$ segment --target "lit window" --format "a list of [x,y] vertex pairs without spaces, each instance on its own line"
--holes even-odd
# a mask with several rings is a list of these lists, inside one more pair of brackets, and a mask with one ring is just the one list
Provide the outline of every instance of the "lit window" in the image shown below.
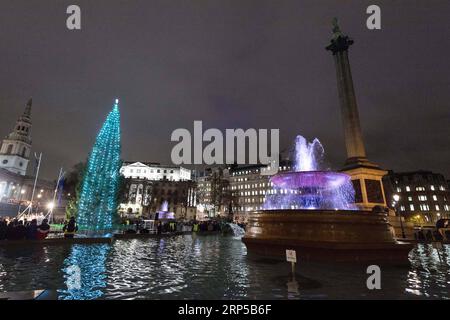
[[426,201],[427,199],[428,198],[424,195],[419,195],[418,197],[419,201]]
[[418,188],[417,186],[415,190],[418,191],[425,191],[425,188],[420,186],[418,186]]
[[426,204],[420,204],[420,210],[423,211],[429,211],[429,206]]
[[401,188],[399,187],[396,188],[397,192],[401,192]]
[[434,185],[431,185],[430,188],[433,192],[435,189]]
[[401,211],[405,211],[405,206],[402,205],[400,208]]
[[409,186],[405,186],[407,187],[405,188],[408,193],[410,191],[410,187]]
[[410,210],[413,211],[414,211],[414,205],[412,204],[410,204]]
[[412,201],[412,196],[409,196],[408,199],[408,201]]
[[444,185],[443,187],[442,185],[438,188],[442,191],[445,191]]
[[434,195],[432,197],[434,201],[437,201],[437,197],[438,196]]
[[439,205],[435,205],[435,208],[438,212],[440,209]]

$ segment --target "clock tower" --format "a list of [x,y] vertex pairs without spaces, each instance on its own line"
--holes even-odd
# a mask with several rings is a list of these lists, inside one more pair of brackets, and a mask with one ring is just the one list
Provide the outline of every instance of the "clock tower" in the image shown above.
[[23,114],[19,117],[13,130],[3,141],[0,150],[0,167],[16,174],[22,175],[26,175],[26,172],[30,157],[32,140],[31,139],[31,128],[32,126],[31,117],[32,99],[30,99],[27,104]]

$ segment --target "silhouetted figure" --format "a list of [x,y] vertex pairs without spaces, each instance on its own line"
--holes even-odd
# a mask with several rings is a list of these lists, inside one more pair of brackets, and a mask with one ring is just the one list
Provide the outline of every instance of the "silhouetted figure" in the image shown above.
[[26,238],[26,234],[27,230],[23,223],[23,221],[18,221],[18,222],[14,229],[15,239],[18,240],[22,240]]
[[5,240],[7,236],[7,224],[5,220],[0,220],[0,240]]
[[68,224],[63,227],[64,235],[65,238],[74,238],[75,233],[78,231],[78,227],[77,225],[74,217],[71,217]]
[[421,241],[425,240],[425,236],[423,232],[423,230],[419,230],[417,234],[418,238],[418,240],[422,240]]
[[162,225],[161,221],[158,221],[157,228],[157,234],[161,234],[162,232]]
[[37,232],[38,227],[37,223],[37,219],[33,219],[30,224],[26,227],[27,231],[26,234],[26,238],[30,240],[36,240],[37,238]]
[[38,226],[36,235],[36,239],[38,240],[42,240],[46,238],[50,231],[50,226],[47,219],[44,219],[41,224],[41,225]]

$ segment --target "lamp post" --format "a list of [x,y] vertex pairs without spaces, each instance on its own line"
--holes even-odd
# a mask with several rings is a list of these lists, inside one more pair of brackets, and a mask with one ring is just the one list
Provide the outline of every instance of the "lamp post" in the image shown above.
[[21,207],[21,203],[24,193],[25,195],[25,190],[21,187],[19,199],[19,201],[18,214],[20,214]]
[[400,196],[398,194],[394,194],[393,196],[394,204],[394,208],[396,212],[397,213],[399,214],[400,222],[402,233],[402,238],[404,239],[406,238],[405,235],[403,223],[402,218],[402,216],[400,212],[398,212],[397,207],[397,205],[400,199]]

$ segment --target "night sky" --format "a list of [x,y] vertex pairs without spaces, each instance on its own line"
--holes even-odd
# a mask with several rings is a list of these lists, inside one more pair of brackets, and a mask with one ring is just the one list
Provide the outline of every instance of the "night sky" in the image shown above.
[[[331,37],[331,18],[339,17],[341,29],[356,41],[349,52],[368,158],[385,168],[401,171],[424,169],[442,173],[450,179],[450,1],[375,1],[382,8],[382,31],[371,31],[366,28],[366,8],[374,1],[308,1],[192,0],[98,1],[1,0],[0,8],[0,136],[8,135],[29,98],[33,96],[33,151],[43,151],[43,177],[55,179],[61,166],[68,168],[86,157],[102,124],[116,97],[121,99],[122,133],[122,159],[169,163],[171,148],[170,135],[175,128],[187,128],[192,132],[193,120],[203,120],[204,128],[279,128],[282,148],[288,147],[298,133],[310,139],[318,137],[325,147],[328,162],[338,169],[346,159],[339,108],[334,65],[331,53],[324,50]],[[66,7],[76,3],[82,8],[82,31],[69,31],[66,27]]]

